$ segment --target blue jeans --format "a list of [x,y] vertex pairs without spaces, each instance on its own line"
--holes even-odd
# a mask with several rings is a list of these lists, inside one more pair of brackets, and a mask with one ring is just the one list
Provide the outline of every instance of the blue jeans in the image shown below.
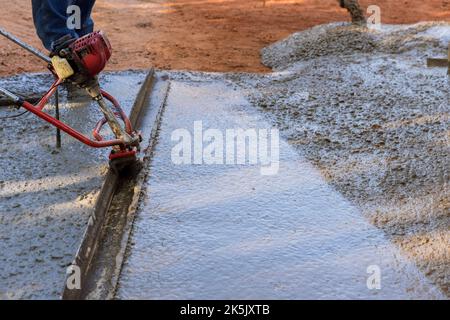
[[[92,32],[95,24],[91,18],[92,9],[95,3],[95,0],[32,0],[33,18],[37,33],[42,42],[47,49],[51,51],[53,42],[68,34],[75,38],[78,38]],[[67,24],[67,21],[72,12],[67,13],[68,9],[70,5],[77,5],[81,10],[81,29],[70,29]]]

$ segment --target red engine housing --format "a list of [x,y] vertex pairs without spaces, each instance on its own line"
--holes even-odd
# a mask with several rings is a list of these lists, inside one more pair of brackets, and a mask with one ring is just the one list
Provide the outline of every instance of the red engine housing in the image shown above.
[[78,39],[69,46],[72,53],[73,58],[78,65],[83,68],[88,75],[94,77],[100,73],[105,67],[112,54],[112,48],[108,39],[102,31],[98,31],[89,34]]

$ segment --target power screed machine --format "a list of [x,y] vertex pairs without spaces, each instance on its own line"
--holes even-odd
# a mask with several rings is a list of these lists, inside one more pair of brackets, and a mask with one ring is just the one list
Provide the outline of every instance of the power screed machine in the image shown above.
[[[105,67],[112,54],[112,48],[105,34],[100,31],[91,33],[74,41],[58,54],[51,57],[47,56],[38,50],[30,46],[0,27],[0,34],[7,38],[41,59],[47,63],[47,67],[54,76],[55,80],[46,93],[35,106],[5,88],[0,87],[0,93],[8,97],[14,105],[25,109],[86,145],[95,148],[112,148],[109,158],[111,168],[117,172],[124,168],[137,163],[137,154],[139,150],[139,145],[142,139],[140,133],[135,131],[130,121],[118,102],[113,96],[100,88],[98,76]],[[81,133],[45,112],[44,108],[59,86],[66,82],[71,82],[85,89],[91,98],[97,102],[104,116],[96,125],[92,133],[93,139]],[[99,132],[107,122],[115,138],[106,141]],[[111,103],[113,108],[108,107],[107,100]]]

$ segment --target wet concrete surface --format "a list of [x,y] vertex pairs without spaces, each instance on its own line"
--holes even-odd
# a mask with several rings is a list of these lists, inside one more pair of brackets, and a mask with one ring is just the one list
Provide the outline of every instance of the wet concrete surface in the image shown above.
[[450,82],[446,68],[426,68],[427,57],[445,58],[450,37],[450,23],[435,22],[401,26],[383,25],[379,31],[338,24],[320,26],[293,35],[262,50],[263,61],[277,71],[262,78],[249,75],[231,77],[245,90],[250,101],[269,116],[272,122],[298,151],[319,168],[326,180],[348,199],[359,206],[366,217],[379,228],[435,283],[450,297],[450,190],[449,186],[450,150],[449,138]]
[[[261,175],[260,165],[174,165],[170,153],[176,143],[170,139],[174,130],[184,128],[192,133],[195,121],[203,120],[203,129],[218,129],[223,132],[231,128],[256,129],[270,129],[272,125],[246,100],[244,91],[217,75],[172,74],[172,87],[163,120],[159,139],[149,171],[146,193],[142,200],[117,293],[118,299],[300,299],[349,298],[368,299],[424,298],[428,299],[443,298],[442,293],[427,280],[411,262],[407,261],[385,237],[383,232],[369,224],[357,209],[326,183],[321,174],[283,139],[280,143],[280,168],[278,174],[269,176]],[[367,269],[380,267],[381,275],[381,290],[369,290],[366,283],[369,276]]]
[[[106,171],[108,151],[91,149],[63,134],[61,151],[55,149],[54,129],[31,114],[12,120],[0,120],[0,139],[2,143],[0,157],[0,299],[59,299],[64,283],[66,267],[70,264],[79,245]],[[139,83],[145,78],[145,72],[122,72],[115,74],[105,74],[101,81],[105,89],[118,98],[128,113],[139,89]],[[96,105],[84,99],[68,103],[62,90],[61,118],[88,135],[101,115]],[[50,86],[52,78],[46,75],[22,75],[16,77],[1,79],[0,85],[21,93],[41,92]],[[5,108],[0,108],[0,117],[17,113]],[[53,113],[53,106],[49,105],[47,111]]]

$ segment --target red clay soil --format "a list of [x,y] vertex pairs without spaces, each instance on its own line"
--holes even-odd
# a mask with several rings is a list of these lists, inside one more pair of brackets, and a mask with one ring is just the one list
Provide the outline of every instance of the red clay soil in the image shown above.
[[[169,1],[159,0],[98,0],[93,14],[97,29],[102,29],[106,31],[113,45],[114,53],[108,68],[112,70],[119,70],[155,66],[159,68],[211,71],[231,71],[264,72],[270,71],[261,65],[259,52],[262,47],[285,37],[294,32],[320,24],[336,21],[350,21],[346,10],[340,8],[337,0],[176,0]],[[450,0],[360,0],[361,5],[365,8],[371,4],[380,5],[382,12],[382,22],[399,24],[433,20],[450,21]],[[0,0],[1,13],[0,26],[19,36],[33,45],[42,48],[34,30],[31,15],[31,0]],[[0,76],[43,70],[42,63],[4,39],[0,39]]]

